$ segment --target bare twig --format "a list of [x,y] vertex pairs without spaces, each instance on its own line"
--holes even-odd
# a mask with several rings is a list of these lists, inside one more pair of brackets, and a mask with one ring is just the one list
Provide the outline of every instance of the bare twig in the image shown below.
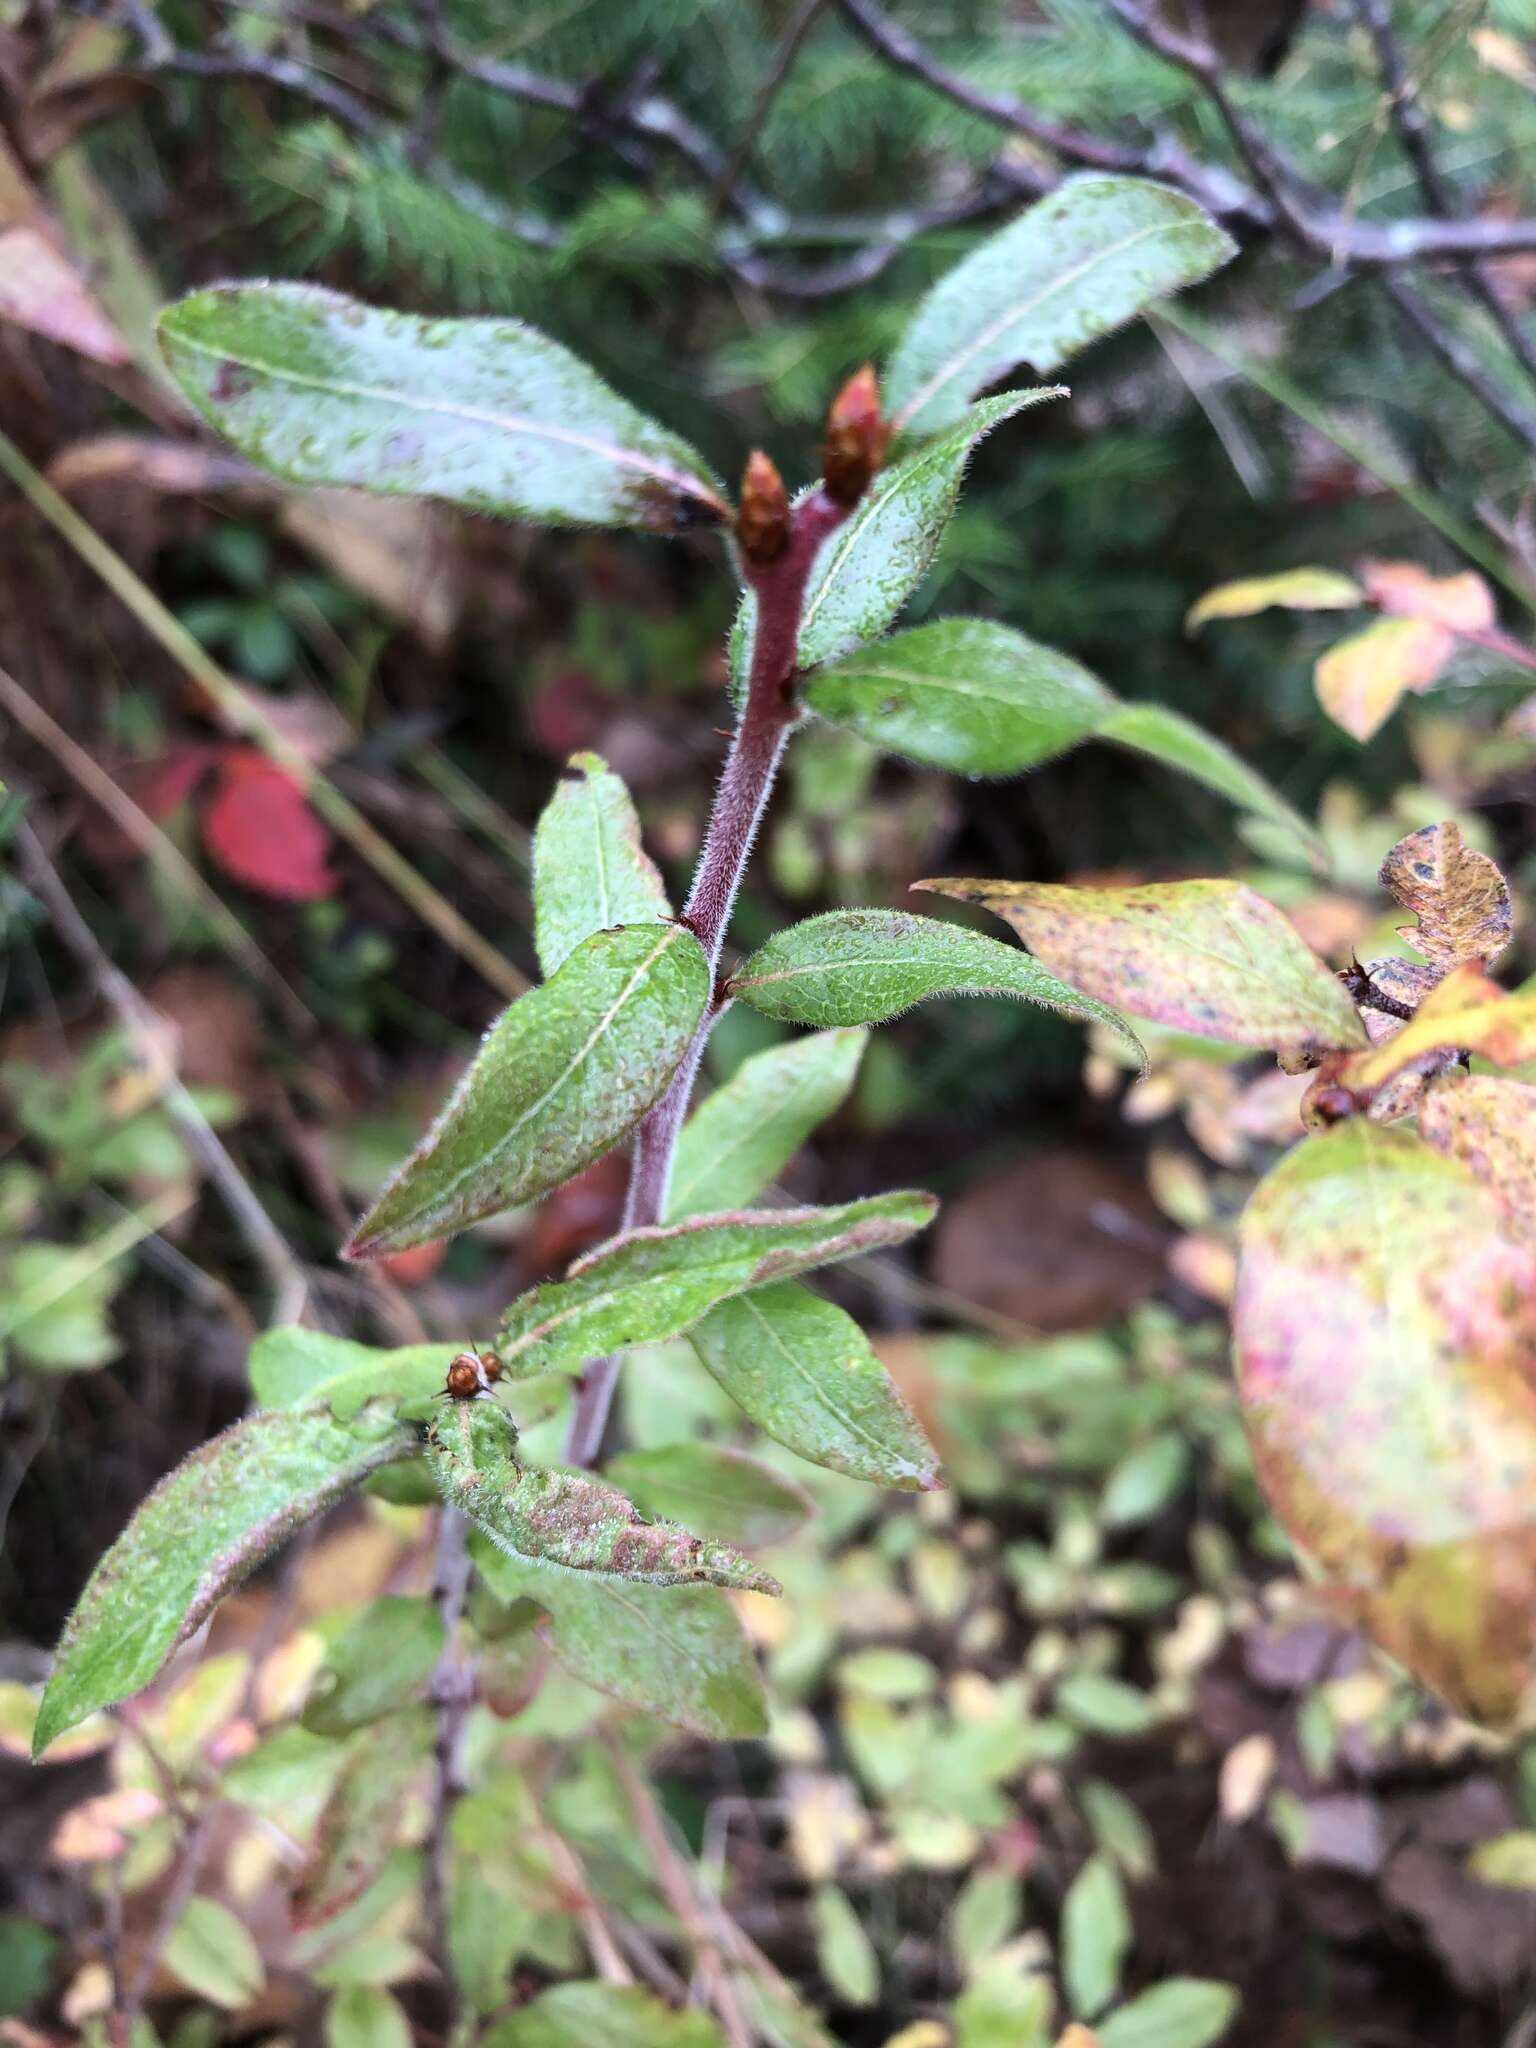
[[715,1923],[704,1908],[693,1878],[674,1843],[648,1783],[632,1761],[620,1738],[610,1731],[605,1736],[605,1745],[666,1898],[688,1936],[708,2004],[716,2011],[732,2048],[752,2048],[752,2036],[726,1967]]
[[[1355,13],[1371,38],[1388,103],[1389,114],[1399,145],[1413,172],[1429,212],[1440,220],[1453,220],[1459,216],[1455,195],[1441,171],[1434,152],[1431,126],[1393,23],[1389,0],[1354,0]],[[1509,349],[1528,375],[1536,379],[1536,345],[1501,295],[1485,264],[1474,260],[1463,267],[1467,284],[1494,322]]]
[[467,1544],[467,1522],[458,1510],[445,1504],[440,1511],[433,1594],[445,1631],[444,1645],[430,1687],[434,1715],[433,1776],[424,1886],[427,1922],[450,2006],[450,2034],[458,2027],[462,1998],[452,1960],[451,1921],[453,1856],[450,1832],[453,1806],[464,1789],[462,1744],[474,1691],[474,1675],[458,1638],[472,1570]]
[[169,1030],[122,971],[111,962],[81,915],[31,827],[22,822],[14,837],[18,868],[28,888],[44,905],[59,939],[76,958],[104,1003],[111,1009],[157,1087],[159,1103],[219,1195],[270,1282],[274,1298],[273,1321],[296,1321],[309,1294],[304,1271],[220,1140],[182,1084],[167,1049]]
[[1489,373],[1476,350],[1440,318],[1424,296],[1403,277],[1389,271],[1380,278],[1380,287],[1426,346],[1491,415],[1500,420],[1510,432],[1536,453],[1536,412],[1516,402]]

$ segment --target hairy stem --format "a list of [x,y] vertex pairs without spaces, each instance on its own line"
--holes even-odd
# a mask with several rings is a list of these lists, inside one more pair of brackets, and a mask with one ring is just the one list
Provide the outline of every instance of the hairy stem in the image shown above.
[[[716,975],[729,918],[789,734],[799,714],[793,688],[800,615],[810,569],[821,542],[845,519],[848,509],[818,490],[799,503],[784,553],[771,563],[747,566],[747,579],[757,598],[757,620],[746,697],[716,789],[709,822],[683,918],[706,953],[712,975]],[[641,1124],[636,1137],[622,1228],[626,1231],[661,1221],[664,1213],[676,1144],[686,1115],[703,1049],[721,1008],[717,1000],[707,1012],[665,1095]],[[580,1381],[566,1449],[568,1464],[593,1465],[600,1453],[618,1377],[620,1359],[611,1356],[592,1361]]]

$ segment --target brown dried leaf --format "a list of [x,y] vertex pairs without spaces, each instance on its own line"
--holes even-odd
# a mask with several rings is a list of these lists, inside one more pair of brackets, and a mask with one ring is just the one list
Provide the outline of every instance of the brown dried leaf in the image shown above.
[[0,317],[106,365],[121,366],[131,361],[131,352],[68,258],[36,227],[21,225],[0,231]]
[[1418,925],[1399,928],[1400,935],[1443,972],[1473,959],[1487,964],[1498,958],[1510,943],[1514,921],[1510,893],[1496,862],[1465,845],[1458,825],[1448,820],[1408,835],[1394,846],[1381,867],[1380,882],[1406,910],[1416,915]]
[[1428,1055],[1445,1051],[1477,1053],[1499,1066],[1515,1066],[1536,1057],[1536,991],[1510,994],[1488,978],[1474,961],[1454,969],[1424,1001],[1412,1019],[1384,1042],[1342,1063],[1336,1078],[1349,1088],[1369,1095]]

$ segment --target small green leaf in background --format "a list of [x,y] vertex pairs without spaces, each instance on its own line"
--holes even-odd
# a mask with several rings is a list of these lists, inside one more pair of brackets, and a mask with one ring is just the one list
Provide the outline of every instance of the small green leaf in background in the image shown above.
[[811,1463],[877,1484],[908,1490],[928,1490],[940,1485],[937,1456],[858,1324],[838,1306],[787,1281],[742,1295],[713,1309],[689,1334],[704,1367],[762,1431]]
[[309,1856],[297,1875],[291,1910],[294,1927],[308,1930],[329,1925],[364,1896],[387,1868],[431,1752],[432,1716],[425,1707],[397,1711],[374,1723],[353,1738],[318,1822]]
[[1191,1472],[1191,1454],[1186,1438],[1173,1429],[1146,1440],[1126,1453],[1106,1479],[1098,1518],[1103,1527],[1114,1529],[1130,1527],[1149,1520],[1164,1509],[1182,1490]]
[[1216,1981],[1175,1977],[1146,1991],[1095,2026],[1100,2048],[1212,2048],[1237,2016],[1240,2000],[1236,1989]]
[[113,1360],[122,1348],[107,1320],[106,1309],[127,1276],[122,1261],[94,1258],[89,1243],[74,1246],[33,1240],[14,1246],[0,1271],[0,1352],[9,1345],[23,1363],[37,1370],[63,1372],[92,1370]]
[[369,1400],[387,1398],[398,1402],[402,1413],[415,1417],[430,1413],[432,1403],[441,1391],[449,1363],[459,1347],[449,1344],[421,1344],[384,1350],[305,1326],[287,1325],[264,1331],[253,1343],[246,1365],[253,1393],[265,1407],[285,1408],[325,1401],[338,1421],[350,1421]]
[[1094,2019],[1117,1993],[1133,1934],[1123,1883],[1114,1865],[1102,1856],[1095,1856],[1083,1865],[1069,1888],[1063,1903],[1060,1943],[1063,1982],[1072,2011],[1081,2019]]
[[53,1979],[55,1963],[60,1944],[57,1937],[34,1920],[17,1915],[0,1916],[0,2017],[20,2017],[48,1991]]
[[728,515],[718,486],[693,450],[620,399],[571,351],[515,320],[433,320],[370,308],[335,292],[307,284],[217,285],[168,306],[158,323],[161,345],[174,378],[203,416],[264,470],[297,485],[351,485],[382,493],[430,496],[486,512],[552,524],[593,524],[674,532]]
[[539,818],[533,842],[533,892],[537,954],[545,978],[552,976],[581,941],[598,931],[629,924],[654,924],[669,917],[671,908],[661,874],[642,846],[639,819],[625,784],[596,753],[583,753],[572,756],[553,796]]
[[1051,1979],[1041,1969],[1039,1955],[1022,1939],[1007,1945],[982,1961],[952,2008],[956,2048],[1050,2048],[1056,1999]]
[[411,2048],[412,2036],[408,2019],[399,2002],[385,1989],[359,1983],[337,1992],[327,2006],[324,2021],[325,2048]]
[[816,1888],[811,1901],[818,1967],[840,2002],[857,2007],[869,2007],[877,2002],[880,1990],[880,1973],[877,1955],[853,1905],[843,1891],[829,1884]]
[[315,1677],[301,1716],[304,1728],[323,1736],[343,1736],[397,1709],[423,1691],[441,1655],[445,1641],[443,1625],[436,1603],[423,1597],[379,1595],[349,1622],[331,1645],[324,1664]]
[[1154,1875],[1157,1869],[1156,1845],[1151,1828],[1136,1805],[1117,1788],[1101,1780],[1086,1777],[1077,1788],[1080,1806],[1097,1848],[1114,1861],[1127,1876],[1139,1882]]
[[171,1972],[190,1989],[225,2010],[240,2011],[264,1989],[266,1978],[260,1951],[246,1927],[227,1907],[208,1897],[193,1897],[166,1944],[164,1960]]
[[416,1433],[388,1415],[365,1409],[345,1426],[322,1403],[310,1407],[258,1412],[210,1440],[158,1483],[96,1567],[66,1625],[34,1730],[34,1754],[95,1710],[128,1697],[149,1683],[173,1649],[196,1629],[222,1598],[286,1537],[380,1466],[415,1453]]
[[950,1941],[961,1975],[968,1979],[988,1956],[1004,1946],[1022,1926],[1024,1906],[1022,1880],[1017,1873],[1006,1869],[980,1867],[969,1876],[955,1897],[950,1919]]
[[883,634],[927,573],[957,500],[964,470],[978,442],[996,426],[1022,410],[1061,394],[1044,389],[1000,394],[966,410],[945,432],[879,474],[844,523],[824,540],[811,566],[802,607],[796,659],[801,668],[816,668]]
[[357,1260],[382,1256],[442,1237],[550,1191],[607,1152],[658,1101],[691,1042],[711,993],[709,967],[697,940],[683,926],[654,924],[596,933],[579,944],[550,981],[515,1001],[501,1016],[422,1144],[396,1172],[354,1232],[346,1253]]
[[1192,634],[1210,620],[1248,617],[1271,607],[1307,611],[1355,608],[1366,603],[1366,593],[1355,580],[1337,571],[1316,567],[1303,567],[1270,575],[1247,578],[1225,583],[1205,593],[1190,609],[1185,620],[1185,631]]
[[515,1454],[516,1431],[496,1402],[455,1403],[428,1431],[427,1455],[445,1495],[500,1547],[517,1557],[575,1571],[664,1587],[700,1582],[777,1594],[780,1585],[729,1545],[705,1539],[674,1523],[648,1521],[619,1489],[582,1471],[521,1468]]
[[754,1200],[786,1166],[809,1134],[847,1099],[867,1040],[860,1029],[821,1032],[751,1056],[691,1114],[680,1135],[674,1162],[665,1220],[742,1208]]
[[1234,242],[1191,199],[1150,180],[1087,174],[1066,178],[1050,195],[982,244],[941,279],[922,302],[896,349],[883,380],[888,413],[900,434],[913,438],[938,432],[961,417],[966,400],[1023,364],[1044,375],[1154,302],[1207,277],[1236,253]]
[[726,2048],[725,2039],[714,2019],[696,2009],[674,2010],[645,1988],[586,1982],[558,1984],[540,1993],[530,2004],[492,2028],[482,2039],[481,2048],[675,2048]]
[[1408,1130],[1354,1118],[1293,1148],[1258,1185],[1242,1217],[1233,1331],[1238,1390],[1260,1480],[1274,1513],[1337,1599],[1382,1646],[1469,1717],[1498,1726],[1519,1714],[1536,1669],[1536,1405],[1529,1364],[1536,1351],[1536,1247],[1509,1234],[1497,1197],[1457,1160],[1443,1157]]
[[960,618],[925,624],[851,653],[806,680],[802,693],[811,712],[886,749],[958,774],[986,777],[1015,775],[1091,738],[1114,742],[1185,773],[1291,835],[1314,866],[1324,861],[1322,845],[1313,829],[1229,748],[1164,705],[1122,702],[1072,658],[995,621]]
[[1116,1011],[1060,981],[1027,954],[959,925],[889,909],[831,911],[786,928],[750,957],[730,980],[731,992],[765,1014],[786,1021],[823,1026],[882,1023],[927,998],[952,994],[1003,995],[1039,1003],[1110,1027],[1144,1060],[1140,1045]]
[[1366,1043],[1365,1027],[1342,985],[1309,948],[1288,918],[1245,884],[1226,880],[1204,880],[1114,888],[932,878],[914,886],[985,906],[1011,926],[1032,952],[1086,993],[1164,1025],[1234,1044],[1276,1049],[1361,1047]]
[[471,1551],[492,1592],[506,1603],[530,1597],[550,1616],[545,1628],[555,1660],[572,1675],[616,1699],[704,1737],[725,1740],[762,1735],[767,1731],[766,1706],[756,1663],[732,1606],[722,1592],[706,1586],[659,1590],[582,1577],[508,1556],[477,1531],[471,1538]]
[[627,1451],[606,1461],[603,1476],[624,1489],[648,1515],[682,1522],[706,1536],[753,1548],[783,1540],[802,1527],[812,1512],[812,1502],[802,1488],[744,1452],[693,1440],[659,1448]]
[[1515,1830],[1491,1837],[1476,1845],[1466,1862],[1469,1874],[1484,1884],[1526,1891],[1536,1891],[1536,1830]]
[[1123,1680],[1085,1671],[1064,1677],[1055,1688],[1055,1708],[1065,1719],[1093,1734],[1129,1736],[1145,1732],[1157,1720],[1156,1712],[1147,1695]]
[[735,1212],[634,1231],[574,1263],[566,1279],[535,1288],[510,1306],[497,1341],[508,1370],[518,1376],[579,1367],[587,1357],[682,1335],[717,1303],[779,1279],[903,1241],[929,1224],[938,1204],[923,1192],[901,1191],[833,1207]]

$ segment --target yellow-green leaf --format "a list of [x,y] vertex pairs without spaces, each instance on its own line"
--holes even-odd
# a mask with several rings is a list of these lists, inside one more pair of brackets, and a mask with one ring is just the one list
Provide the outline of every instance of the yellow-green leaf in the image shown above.
[[1081,992],[1139,1017],[1230,1044],[1286,1049],[1362,1047],[1367,1038],[1358,1013],[1344,990],[1278,909],[1245,885],[1222,879],[1105,889],[998,881],[934,879],[915,887],[982,904],[1009,924],[1032,952]]
[[1274,574],[1235,580],[1218,586],[1205,593],[1190,609],[1185,619],[1185,631],[1192,633],[1211,620],[1252,616],[1271,607],[1305,611],[1344,609],[1364,605],[1367,593],[1347,575],[1321,567],[1304,567]]
[[1434,622],[1416,618],[1383,618],[1339,642],[1318,659],[1313,673],[1318,701],[1333,720],[1354,738],[1364,743],[1380,729],[1405,694],[1422,692],[1437,678],[1455,647],[1449,631]]

